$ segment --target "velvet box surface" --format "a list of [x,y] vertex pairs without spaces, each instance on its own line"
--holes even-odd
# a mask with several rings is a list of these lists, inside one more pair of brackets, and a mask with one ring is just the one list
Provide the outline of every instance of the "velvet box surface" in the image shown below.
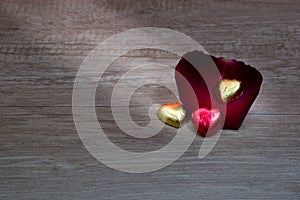
[[[254,68],[240,61],[223,59],[223,57],[218,58],[210,55],[205,54],[199,51],[194,51],[192,52],[186,53],[176,66],[175,72],[175,77],[180,99],[186,109],[191,113],[200,107],[211,108],[218,108],[223,116],[226,116],[223,129],[239,129],[251,106],[258,95],[263,78],[259,71]],[[221,79],[235,79],[241,81],[242,83],[243,94],[234,101],[227,103],[220,101],[215,92],[218,84]]]

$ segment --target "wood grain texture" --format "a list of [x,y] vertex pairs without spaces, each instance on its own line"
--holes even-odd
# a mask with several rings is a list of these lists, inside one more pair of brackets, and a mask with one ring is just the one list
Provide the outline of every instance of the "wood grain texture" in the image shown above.
[[[279,1],[264,0],[197,1],[190,0],[184,1],[158,0],[146,1],[112,1],[77,0],[73,1],[27,0],[0,1],[0,174],[0,199],[300,199],[300,194],[300,106],[299,102],[300,90],[299,44],[300,40],[300,4],[298,0]],[[193,38],[212,54],[241,60],[256,67],[265,76],[261,91],[239,131],[224,130],[214,150],[204,159],[200,160],[197,154],[203,138],[197,137],[187,152],[178,160],[166,168],[146,174],[128,174],[111,169],[100,163],[89,154],[79,139],[72,116],[72,90],[76,74],[83,60],[98,43],[115,34],[131,28],[151,26],[175,29]],[[167,144],[175,134],[174,128],[166,127],[158,135],[145,140],[129,137],[116,126],[110,108],[110,97],[114,86],[120,77],[129,69],[140,63],[153,61],[174,66],[178,58],[169,53],[157,50],[137,50],[121,57],[108,68],[98,86],[96,96],[96,109],[99,122],[110,139],[122,148],[135,152],[155,150]],[[146,125],[149,121],[148,110],[151,103],[168,103],[177,99],[167,88],[153,84],[140,87],[132,97],[130,104],[130,113],[137,124]],[[143,72],[133,77],[133,83],[141,84]],[[154,81],[160,76],[158,71],[156,76],[151,77]]]

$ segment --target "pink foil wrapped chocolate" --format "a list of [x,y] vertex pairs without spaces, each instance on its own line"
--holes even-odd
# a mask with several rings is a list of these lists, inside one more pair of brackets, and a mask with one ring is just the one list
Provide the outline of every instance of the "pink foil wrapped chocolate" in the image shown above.
[[222,126],[221,119],[221,115],[218,109],[211,109],[203,108],[199,108],[194,112],[192,113],[192,117],[193,123],[198,132],[203,136],[211,136],[215,134],[221,127]]
[[[222,116],[226,116],[223,129],[239,129],[251,106],[258,95],[263,78],[259,71],[254,68],[240,61],[223,59],[223,57],[217,58],[213,56],[205,54],[199,51],[194,51],[185,54],[176,67],[175,77],[180,99],[187,111],[191,113],[203,106],[209,109],[218,108]],[[218,68],[218,74],[214,69]]]

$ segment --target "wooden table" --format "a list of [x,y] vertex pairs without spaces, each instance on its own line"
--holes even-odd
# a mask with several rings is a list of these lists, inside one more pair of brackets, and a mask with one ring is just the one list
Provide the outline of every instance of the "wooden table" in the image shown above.
[[[299,104],[300,92],[299,42],[300,38],[300,4],[298,0],[210,1],[137,1],[70,1],[60,1],[17,0],[13,1],[1,1],[0,6],[0,147],[0,199],[300,199],[300,193],[300,108]],[[150,26],[172,29],[184,33],[200,43],[211,54],[242,60],[256,67],[264,75],[264,81],[259,95],[239,131],[224,130],[213,150],[203,160],[197,157],[203,138],[198,135],[188,150],[175,162],[167,167],[154,172],[133,174],[117,171],[102,164],[86,150],[77,133],[72,114],[72,90],[76,74],[81,64],[93,48],[109,37],[127,29]],[[145,49],[133,51],[121,57],[108,68],[98,86],[96,96],[96,109],[99,122],[108,137],[121,148],[137,152],[156,150],[165,145],[175,136],[175,129],[166,126],[159,134],[147,139],[136,139],[125,134],[115,125],[109,104],[113,87],[121,76],[132,67],[146,61],[164,63],[174,66],[179,59],[166,51]],[[145,125],[149,122],[148,109],[152,103],[167,103],[177,100],[171,92],[162,86],[152,84],[141,87],[134,93],[130,102],[130,110],[133,120],[140,125]],[[143,79],[137,74],[134,83],[143,84]],[[153,79],[160,77],[158,73],[153,75]]]

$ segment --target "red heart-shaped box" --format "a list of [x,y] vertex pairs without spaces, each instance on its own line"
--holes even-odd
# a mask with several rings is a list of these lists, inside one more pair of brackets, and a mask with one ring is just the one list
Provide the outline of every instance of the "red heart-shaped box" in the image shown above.
[[[223,57],[217,58],[199,51],[195,51],[184,54],[174,70],[176,70],[175,77],[180,99],[186,109],[191,113],[201,107],[212,108],[218,108],[223,116],[226,116],[223,129],[233,129],[235,130],[239,129],[251,106],[258,95],[263,78],[258,70],[240,61],[223,59]],[[243,94],[235,100],[226,104],[220,101],[215,94],[215,88],[221,79],[235,79],[241,81],[243,88]]]

